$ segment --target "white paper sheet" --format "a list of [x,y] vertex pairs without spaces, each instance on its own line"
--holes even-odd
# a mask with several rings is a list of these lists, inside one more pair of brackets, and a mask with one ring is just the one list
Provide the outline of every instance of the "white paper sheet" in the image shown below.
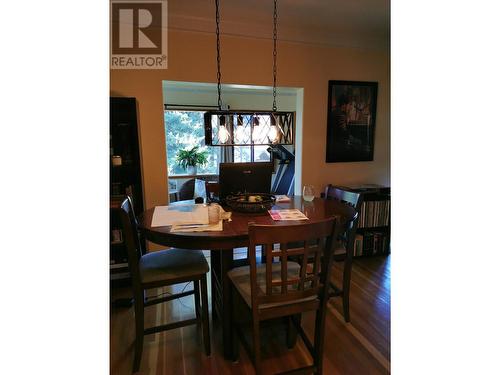
[[305,220],[309,220],[309,218],[303,214],[300,210],[296,209],[284,209],[280,210],[270,210],[268,211],[273,220],[278,221],[284,221]]
[[195,225],[173,225],[170,231],[173,233],[176,232],[196,232],[217,231],[222,231],[223,229],[223,220],[220,220],[217,224]]
[[167,226],[177,224],[196,224],[200,225],[209,223],[208,212],[208,208],[202,204],[198,204],[194,205],[182,205],[160,206],[155,207],[151,226],[154,227]]

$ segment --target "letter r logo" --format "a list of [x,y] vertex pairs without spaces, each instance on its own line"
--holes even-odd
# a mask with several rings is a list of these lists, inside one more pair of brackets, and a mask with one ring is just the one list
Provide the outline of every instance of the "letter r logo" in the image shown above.
[[132,2],[112,3],[112,54],[125,54],[129,55],[138,54],[162,54],[162,3]]

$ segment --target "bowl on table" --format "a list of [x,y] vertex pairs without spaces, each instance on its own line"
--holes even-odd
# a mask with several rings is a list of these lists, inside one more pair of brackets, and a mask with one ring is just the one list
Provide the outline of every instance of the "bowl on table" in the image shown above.
[[234,211],[248,213],[253,213],[264,212],[270,209],[275,203],[276,199],[274,195],[265,193],[246,193],[242,194],[238,194],[230,195],[225,199],[227,205]]

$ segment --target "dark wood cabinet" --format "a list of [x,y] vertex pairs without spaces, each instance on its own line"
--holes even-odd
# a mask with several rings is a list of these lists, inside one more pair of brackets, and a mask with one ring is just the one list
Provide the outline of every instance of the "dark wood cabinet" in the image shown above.
[[138,214],[144,211],[139,139],[137,117],[137,105],[136,98],[110,97],[110,153],[109,157],[110,169],[110,275],[111,281],[124,280],[130,277],[128,270],[127,253],[124,242],[119,213],[120,204],[128,194],[132,199],[134,211]]

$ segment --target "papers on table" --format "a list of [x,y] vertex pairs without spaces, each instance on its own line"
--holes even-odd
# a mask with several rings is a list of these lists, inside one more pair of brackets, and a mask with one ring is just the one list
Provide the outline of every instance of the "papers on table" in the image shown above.
[[300,210],[296,209],[283,209],[279,210],[270,210],[268,211],[273,220],[278,221],[283,221],[304,220],[308,220],[309,218],[303,214]]
[[193,205],[182,205],[160,206],[155,207],[151,226],[155,227],[186,224],[193,225],[205,225],[209,224],[208,209],[204,204],[197,204]]
[[[231,221],[231,212],[225,212],[218,204],[213,204],[209,206],[202,204],[191,204],[187,205],[182,205],[160,206],[155,207],[151,227],[167,226],[171,226],[170,232],[194,232],[219,231],[223,231],[223,220]],[[209,218],[209,209],[216,209],[219,213],[217,216],[221,219],[216,223],[210,223]]]
[[170,231],[173,232],[195,232],[216,231],[222,231],[223,229],[223,220],[219,220],[219,222],[215,224],[190,225],[173,225]]

